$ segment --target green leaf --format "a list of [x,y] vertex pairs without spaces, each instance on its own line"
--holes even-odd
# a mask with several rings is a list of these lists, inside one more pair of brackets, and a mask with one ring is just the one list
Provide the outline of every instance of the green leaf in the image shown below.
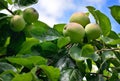
[[31,52],[31,47],[34,45],[39,44],[39,40],[34,38],[30,38],[26,39],[26,40],[22,45],[20,50],[17,55],[26,54],[32,53]]
[[90,12],[94,17],[96,20],[96,24],[97,22],[100,26],[102,30],[102,34],[105,36],[108,36],[111,30],[111,24],[109,18],[104,14],[98,10],[95,10],[95,8],[90,6],[87,6],[87,7]]
[[86,77],[87,81],[106,81],[104,78],[102,74],[87,74]]
[[5,71],[1,74],[0,75],[0,81],[2,80],[3,81],[12,81],[12,80],[16,74],[17,73],[11,70],[7,70]]
[[38,22],[33,23],[33,28],[32,26],[31,32],[32,36],[38,39],[40,39],[40,41],[49,41],[57,39],[61,36],[60,35],[55,29],[51,28],[46,24],[40,21],[36,21]]
[[83,46],[81,52],[81,56],[84,57],[91,59],[95,61],[97,61],[99,57],[97,53],[96,55],[95,52],[94,48],[91,44],[87,44]]
[[76,64],[81,74],[82,79],[84,76],[85,76],[87,67],[86,66],[85,61],[82,61],[78,60],[77,59]]
[[61,48],[65,46],[70,43],[70,38],[68,37],[60,37],[57,41],[57,45],[60,49]]
[[56,64],[56,68],[57,66],[60,70],[61,71],[65,69],[71,68],[75,68],[75,64],[73,60],[70,58],[65,56],[61,58],[60,58]]
[[39,1],[37,0],[15,0],[15,4],[16,3],[20,6],[29,6],[33,4],[35,4]]
[[120,39],[116,39],[114,40],[113,40],[109,42],[108,43],[108,44],[113,45],[115,45],[120,44]]
[[98,60],[99,56],[93,52],[95,51],[93,46],[91,44],[87,44],[83,46],[81,50],[79,47],[75,46],[71,47],[69,51],[71,57],[75,60],[85,60],[89,58],[89,59],[93,59],[94,61]]
[[119,76],[117,72],[114,72],[110,78],[109,81],[119,81],[120,79],[118,76]]
[[13,4],[13,0],[7,0],[8,3],[12,5]]
[[83,46],[82,49],[82,56],[87,57],[92,56],[90,55],[94,54],[94,48],[91,44],[87,44]]
[[115,58],[112,58],[108,60],[116,67],[120,67],[120,61],[119,60]]
[[120,6],[119,5],[115,5],[110,7],[109,7],[112,15],[115,20],[120,24]]
[[90,71],[92,70],[92,60],[91,59],[87,59],[87,65]]
[[72,46],[69,51],[71,58],[75,60],[85,60],[87,58],[82,58],[81,55],[81,49],[76,46]]
[[31,69],[33,67],[36,65],[46,65],[47,61],[47,60],[40,56],[31,56],[29,57],[24,58],[20,57],[21,58],[17,57],[10,57],[6,58],[9,62],[13,63],[24,66]]
[[21,74],[17,74],[12,80],[13,81],[34,81],[32,79],[33,77],[31,73],[25,73]]
[[0,73],[5,72],[3,71],[11,70],[15,72],[17,72],[17,69],[12,65],[8,63],[4,62],[0,62]]
[[108,36],[110,38],[114,39],[118,39],[119,37],[116,32],[113,31],[112,30]]
[[75,69],[65,69],[67,70],[63,70],[61,73],[61,76],[60,81],[82,81],[81,72],[80,74],[79,70]]
[[49,80],[50,81],[58,81],[58,80],[60,76],[60,72],[58,68],[55,68],[52,66],[41,65],[40,67],[44,72],[47,76]]
[[97,9],[96,13],[99,20],[99,23],[98,23],[100,26],[102,30],[103,35],[105,36],[109,35],[109,34],[111,30],[111,24],[109,19],[106,15],[102,13],[98,10]]
[[63,29],[66,24],[55,24],[53,28],[59,32],[61,34],[63,34]]
[[7,55],[9,56],[16,55],[20,50],[23,43],[26,39],[24,33],[22,32],[12,32],[12,35],[10,37],[10,42],[8,46],[7,47]]
[[4,0],[0,0],[0,10],[8,8],[7,2]]

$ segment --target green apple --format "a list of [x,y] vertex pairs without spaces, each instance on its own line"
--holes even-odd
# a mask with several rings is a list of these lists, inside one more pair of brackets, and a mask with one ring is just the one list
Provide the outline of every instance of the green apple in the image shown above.
[[31,23],[37,21],[39,17],[39,15],[37,11],[33,8],[28,8],[23,11],[23,16],[25,20],[27,23]]
[[32,38],[31,31],[33,27],[33,25],[31,24],[27,24],[23,30],[24,33],[26,37],[30,38],[31,36]]
[[14,15],[11,19],[11,30],[13,30],[15,32],[19,32],[23,30],[25,26],[26,23],[23,17],[19,15]]
[[85,26],[85,30],[87,38],[91,40],[96,39],[99,37],[100,37],[101,33],[101,29],[99,25],[97,24],[91,23]]
[[66,36],[70,37],[71,42],[74,43],[81,43],[83,39],[85,34],[85,30],[84,30],[83,26],[77,23],[72,22],[67,24],[64,26],[63,33],[63,35]]
[[76,12],[72,14],[69,21],[71,22],[75,22],[80,24],[84,27],[91,22],[90,21],[90,20],[87,14],[82,12]]

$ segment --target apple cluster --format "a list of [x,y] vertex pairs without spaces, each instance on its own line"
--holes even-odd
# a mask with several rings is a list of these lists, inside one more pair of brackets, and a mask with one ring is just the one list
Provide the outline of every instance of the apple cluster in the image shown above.
[[101,29],[99,25],[95,23],[90,23],[90,20],[87,14],[83,12],[75,12],[77,13],[73,13],[70,18],[69,23],[65,25],[63,31],[63,35],[66,36],[70,37],[71,42],[74,43],[81,43],[84,39],[85,35],[86,36],[88,40],[93,40],[99,38],[101,34]]
[[10,23],[11,23],[11,30],[15,32],[25,31],[26,35],[27,33],[26,32],[30,30],[31,26],[32,23],[38,20],[39,14],[38,13],[34,8],[30,7],[31,8],[25,8],[27,9],[23,10],[22,15],[17,15],[17,14],[12,16]]

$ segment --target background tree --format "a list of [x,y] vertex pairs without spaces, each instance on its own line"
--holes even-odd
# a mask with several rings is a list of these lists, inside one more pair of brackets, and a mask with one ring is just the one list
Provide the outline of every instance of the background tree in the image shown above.
[[[97,27],[98,30],[100,26],[100,35],[93,39],[88,35],[87,30],[87,28],[84,32],[85,33],[82,37],[80,42],[73,42],[71,41],[72,37],[78,33],[81,35],[76,29],[75,31],[70,28],[72,25],[65,27],[69,23],[61,24],[56,24],[52,27],[49,26],[45,23],[39,20],[38,19],[39,13],[33,8],[29,12],[22,10],[19,9],[14,11],[10,10],[8,5],[10,4],[12,5],[16,5],[20,7],[27,7],[33,4],[37,3],[37,0],[14,0],[14,2],[11,0],[1,0],[0,3],[0,10],[6,9],[7,11],[11,13],[11,15],[4,13],[0,12],[0,81],[55,81],[119,81],[120,79],[120,35],[115,32],[111,30],[111,23],[109,19],[105,14],[91,6],[87,6],[88,12],[84,13],[86,14],[87,13],[92,14],[96,22],[95,24],[96,24],[98,28]],[[111,14],[116,21],[116,22],[120,23],[120,6],[112,6],[108,8],[111,10]],[[31,14],[31,12],[34,12],[31,18],[35,18],[35,21],[31,21],[27,20],[26,14]],[[70,21],[70,23],[76,23],[78,24],[76,25],[81,27],[80,28],[84,30],[87,25],[83,27],[76,22],[74,21]],[[70,32],[67,36],[63,34],[63,30],[65,30],[65,29]],[[77,38],[73,37],[78,40],[79,36],[78,35]],[[29,9],[28,7],[24,10]],[[87,15],[89,19],[89,15],[87,14]],[[74,28],[79,28],[78,26]],[[86,24],[90,24],[90,21],[89,23]],[[16,28],[17,26],[17,29],[13,29]],[[89,31],[91,28],[88,29]],[[94,25],[90,26],[91,27]],[[94,31],[96,30],[91,30]]]

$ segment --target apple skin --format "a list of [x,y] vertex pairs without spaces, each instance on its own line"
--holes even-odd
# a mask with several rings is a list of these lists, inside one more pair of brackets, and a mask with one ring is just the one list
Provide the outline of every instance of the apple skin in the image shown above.
[[99,38],[101,34],[101,29],[99,25],[94,23],[91,23],[87,25],[86,24],[85,29],[86,35],[89,41],[90,40],[91,40]]
[[90,20],[87,14],[82,12],[76,12],[72,14],[69,21],[71,22],[75,22],[80,24],[84,27],[91,22],[90,21]]
[[66,36],[70,37],[71,42],[74,43],[81,43],[83,40],[85,34],[85,30],[84,30],[83,26],[77,23],[72,22],[67,24],[64,26],[63,33],[63,35]]
[[24,33],[26,37],[31,38],[32,37],[31,32],[31,31],[33,27],[33,25],[31,24],[27,24],[23,30]]
[[31,23],[37,21],[39,17],[39,15],[37,11],[33,8],[28,8],[24,10],[23,13],[23,17],[27,23]]
[[19,32],[23,30],[26,24],[26,23],[23,17],[19,15],[14,15],[11,19],[10,23],[11,21],[11,27],[10,25],[11,29],[12,30],[15,32]]

